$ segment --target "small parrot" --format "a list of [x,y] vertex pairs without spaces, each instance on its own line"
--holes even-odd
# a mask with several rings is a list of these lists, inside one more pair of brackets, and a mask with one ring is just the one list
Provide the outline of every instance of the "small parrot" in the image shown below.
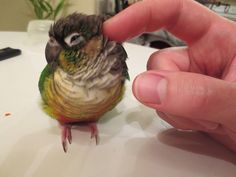
[[102,24],[107,18],[101,15],[86,15],[78,13],[74,13],[66,17],[61,18],[52,25],[49,31],[49,40],[46,45],[45,54],[47,64],[41,73],[39,80],[38,85],[42,100],[43,110],[51,117],[55,119],[59,122],[61,129],[61,137],[63,149],[67,153],[67,144],[72,142],[71,127],[84,122],[90,126],[91,134],[91,138],[95,138],[97,145],[98,141],[98,130],[96,124],[103,114],[112,109],[120,102],[124,94],[124,89],[125,80],[129,78],[128,70],[126,62],[127,54],[125,50],[121,44],[108,39],[102,32]]

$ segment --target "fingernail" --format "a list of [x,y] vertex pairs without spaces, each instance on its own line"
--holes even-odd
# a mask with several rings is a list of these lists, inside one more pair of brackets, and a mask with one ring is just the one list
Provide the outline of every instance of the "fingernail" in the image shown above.
[[205,128],[209,130],[214,130],[218,128],[220,124],[218,123],[208,121],[204,120],[196,120],[196,122]]
[[167,82],[165,78],[161,76],[149,73],[144,73],[146,74],[142,74],[137,77],[134,82],[133,89],[134,94],[138,100],[144,103],[149,104],[161,104],[165,98],[166,94]]

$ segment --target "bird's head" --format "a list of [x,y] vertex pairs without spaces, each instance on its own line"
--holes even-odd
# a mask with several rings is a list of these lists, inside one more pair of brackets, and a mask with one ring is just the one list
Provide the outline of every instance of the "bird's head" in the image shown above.
[[84,47],[93,37],[98,36],[102,34],[102,23],[104,22],[105,18],[100,16],[91,15],[87,15],[76,13],[74,13],[64,18],[62,18],[55,22],[51,27],[49,33],[49,40],[46,46],[45,53],[47,62],[50,63],[55,62],[56,64],[59,57],[59,56],[62,51],[72,51],[76,52],[77,51]]

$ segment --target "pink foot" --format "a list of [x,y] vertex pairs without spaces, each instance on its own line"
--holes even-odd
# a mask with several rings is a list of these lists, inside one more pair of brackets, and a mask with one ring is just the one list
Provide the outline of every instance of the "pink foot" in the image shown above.
[[67,142],[68,141],[70,145],[72,141],[71,129],[71,125],[69,125],[63,124],[65,125],[61,125],[61,139],[64,152],[67,152],[68,147]]
[[95,138],[96,144],[97,146],[99,142],[99,139],[97,125],[96,123],[89,123],[91,134],[91,138]]

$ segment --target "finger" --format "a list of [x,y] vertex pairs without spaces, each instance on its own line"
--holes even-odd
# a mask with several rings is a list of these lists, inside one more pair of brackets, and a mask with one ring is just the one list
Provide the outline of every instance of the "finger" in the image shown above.
[[150,70],[159,70],[178,71],[189,71],[190,62],[189,59],[188,52],[186,47],[174,47],[170,48],[164,49],[156,52],[151,55],[147,64],[147,69]]
[[185,118],[182,118],[163,113],[164,112],[157,111],[157,113],[161,118],[174,127],[178,129],[185,130],[195,130],[202,131],[207,130],[204,127],[193,121]]
[[134,4],[117,15],[110,19],[105,22],[103,28],[104,33],[112,39],[119,41],[123,41],[127,39],[135,36],[143,32],[148,31],[153,31],[164,27],[180,38],[188,42],[191,42],[198,39],[202,36],[207,33],[212,23],[217,19],[219,20],[217,15],[198,3],[192,0],[164,0],[145,0]]
[[236,142],[236,134],[235,127],[233,131],[230,127],[229,129],[228,126],[224,126],[223,128],[224,128],[226,133],[227,133],[230,138]]
[[226,133],[221,124],[218,123],[205,120],[197,119],[192,119],[192,121],[197,123],[205,128],[205,132],[214,132],[218,134],[226,134]]
[[222,126],[220,126],[220,124],[208,121],[201,121],[193,119],[182,117],[172,115],[157,111],[157,114],[163,119],[167,122],[174,127],[178,129],[185,130],[190,130],[201,131],[209,133],[214,133],[222,135],[222,134],[225,135],[226,133],[225,129],[222,128]]
[[198,74],[193,73],[179,72],[157,71],[148,71],[138,76],[135,80],[133,86],[133,90],[134,94],[138,100],[144,104],[153,108],[171,115],[175,115],[180,117],[184,117],[199,120],[206,120],[212,122],[221,123],[226,125],[233,129],[235,128],[235,120],[234,118],[236,114],[236,101],[236,84],[206,76]]
[[236,140],[234,140],[227,135],[225,134],[226,135],[221,135],[214,133],[209,133],[208,135],[215,140],[222,143],[224,145],[234,151],[236,151]]

